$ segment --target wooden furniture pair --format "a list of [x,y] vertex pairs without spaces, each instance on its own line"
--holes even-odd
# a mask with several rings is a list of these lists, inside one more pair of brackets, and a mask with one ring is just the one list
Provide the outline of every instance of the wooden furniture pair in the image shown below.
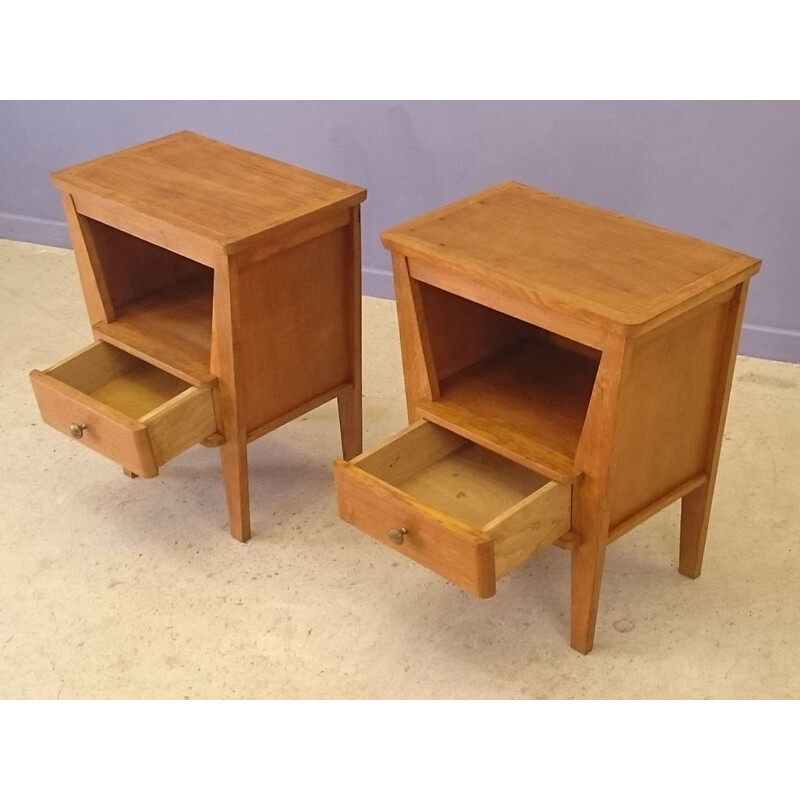
[[389,230],[381,237],[392,258],[410,428],[356,459],[336,464],[340,516],[369,534],[482,598],[494,595],[496,582],[550,543],[571,550],[571,644],[583,654],[592,649],[606,546],[673,501],[682,500],[679,571],[694,579],[700,572],[735,357],[749,279],[761,267],[758,259],[509,181]]
[[353,458],[362,447],[361,396],[360,205],[367,195],[365,190],[187,132],[182,132],[54,173],[53,180],[61,193],[95,344],[43,372],[30,373],[43,420],[123,466],[126,474],[152,477],[165,462],[197,443],[219,445],[232,535],[243,542],[251,536],[246,444],[324,402],[337,397],[344,458]]

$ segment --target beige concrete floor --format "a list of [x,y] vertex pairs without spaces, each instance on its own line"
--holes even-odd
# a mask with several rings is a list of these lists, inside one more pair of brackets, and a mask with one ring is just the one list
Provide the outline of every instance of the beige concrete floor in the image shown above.
[[[254,537],[246,546],[229,538],[217,452],[197,446],[167,466],[156,480],[127,480],[119,468],[42,424],[26,376],[91,342],[71,252],[0,240],[0,515],[0,698],[797,698],[800,693],[800,366],[743,358],[738,362],[703,575],[693,582],[676,572],[678,505],[673,505],[613,545],[607,557],[594,652],[583,657],[568,647],[569,555],[553,547],[503,580],[494,599],[477,600],[338,520],[330,462],[340,454],[335,404],[328,404],[249,446]],[[393,303],[368,298],[364,300],[365,442],[369,447],[406,425]]]

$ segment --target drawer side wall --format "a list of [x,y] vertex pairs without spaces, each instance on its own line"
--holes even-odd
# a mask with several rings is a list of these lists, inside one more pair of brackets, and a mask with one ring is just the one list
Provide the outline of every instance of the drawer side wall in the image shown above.
[[571,511],[572,485],[550,483],[512,508],[484,529],[494,539],[496,574],[498,580],[512,571],[568,532],[571,526]]
[[167,462],[198,442],[213,435],[217,430],[211,389],[191,388],[165,404],[142,420],[147,425],[156,462],[161,465]]

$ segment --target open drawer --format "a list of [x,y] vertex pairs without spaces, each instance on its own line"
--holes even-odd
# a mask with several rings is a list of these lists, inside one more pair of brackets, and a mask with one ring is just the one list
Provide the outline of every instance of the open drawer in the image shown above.
[[337,461],[335,467],[340,517],[373,537],[480,597],[491,597],[495,592],[495,582],[571,529],[571,485],[554,483],[526,468],[430,422],[421,420],[386,442],[350,462]]
[[196,443],[214,434],[217,429],[211,388],[204,386],[194,386],[105,342],[97,342],[43,372],[34,369],[30,375],[42,418],[48,424],[116,462],[131,472],[145,478],[158,475],[158,467]]

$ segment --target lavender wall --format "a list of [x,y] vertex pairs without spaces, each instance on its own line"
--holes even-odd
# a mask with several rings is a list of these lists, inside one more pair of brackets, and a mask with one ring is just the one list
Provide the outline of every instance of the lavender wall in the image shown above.
[[390,262],[377,237],[384,228],[508,177],[762,257],[764,267],[752,284],[740,352],[800,363],[800,102],[279,102],[275,101],[97,102],[6,102],[0,103],[0,237],[67,246],[68,241],[57,196],[47,176],[53,170],[180,129],[189,129],[369,188],[363,216],[364,293],[391,297]]

